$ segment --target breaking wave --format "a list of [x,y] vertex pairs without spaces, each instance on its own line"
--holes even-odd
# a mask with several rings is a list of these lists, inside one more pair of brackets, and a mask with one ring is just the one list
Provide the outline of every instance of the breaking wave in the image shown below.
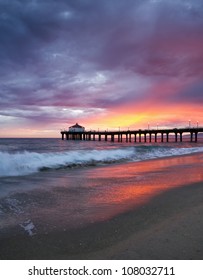
[[0,167],[0,176],[14,176],[27,175],[41,170],[52,169],[56,169],[68,167],[80,166],[95,165],[103,163],[110,163],[129,159],[133,156],[134,152],[133,147],[128,149],[123,149],[101,150],[82,150],[65,152],[53,153],[48,153],[26,152],[28,151],[12,153],[4,152],[0,152],[0,156],[2,163]]
[[0,177],[11,176],[22,176],[49,169],[56,169],[97,165],[114,163],[124,161],[138,161],[156,158],[180,155],[189,154],[197,152],[203,152],[203,147],[187,148],[182,148],[151,146],[147,146],[143,145],[138,147],[128,147],[116,149],[98,150],[80,150],[61,152],[49,153],[27,152],[29,151],[11,153],[7,152],[0,152],[0,157],[1,161],[0,168]]

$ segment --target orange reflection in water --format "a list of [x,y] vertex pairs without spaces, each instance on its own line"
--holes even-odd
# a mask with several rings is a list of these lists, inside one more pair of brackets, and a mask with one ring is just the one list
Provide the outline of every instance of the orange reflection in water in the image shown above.
[[[102,185],[101,191],[98,192],[97,196],[91,196],[88,203],[95,205],[95,209],[97,209],[94,214],[101,220],[109,218],[113,216],[141,205],[145,203],[155,196],[170,189],[198,182],[203,180],[202,166],[203,160],[201,154],[196,154],[194,155],[161,159],[113,166],[106,168],[101,168],[94,170],[94,187],[98,187]],[[102,212],[97,210],[101,207]],[[90,171],[89,177],[92,176]]]
[[82,227],[88,223],[93,223],[99,221],[107,220],[115,216],[146,204],[149,200],[167,190],[201,181],[203,181],[203,171],[202,173],[203,159],[202,154],[195,154],[195,155],[165,158],[140,162],[119,164],[110,166],[80,169],[76,169],[69,173],[67,170],[51,173],[47,173],[52,190],[52,194],[54,199],[54,205],[48,203],[47,208],[43,205],[43,209],[35,209],[35,214],[41,217],[42,223],[42,227],[46,223],[53,227],[56,223],[58,228]]

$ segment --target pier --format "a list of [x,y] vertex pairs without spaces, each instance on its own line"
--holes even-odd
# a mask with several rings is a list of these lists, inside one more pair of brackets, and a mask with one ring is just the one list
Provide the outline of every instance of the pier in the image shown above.
[[200,128],[185,128],[163,129],[147,129],[143,130],[139,129],[140,130],[112,131],[81,131],[83,132],[67,131],[65,130],[61,131],[62,140],[66,139],[67,140],[71,140],[96,141],[108,141],[115,142],[113,141],[121,142],[125,141],[126,142],[140,142],[138,143],[145,142],[170,142],[172,135],[172,141],[178,142],[182,142],[184,137],[189,137],[190,142],[198,142],[198,133],[203,132],[203,128],[199,127]]

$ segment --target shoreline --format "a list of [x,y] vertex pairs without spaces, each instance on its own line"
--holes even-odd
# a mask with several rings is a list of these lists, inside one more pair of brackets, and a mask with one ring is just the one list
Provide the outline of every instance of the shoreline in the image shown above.
[[5,238],[0,241],[1,250],[0,255],[0,259],[5,260],[14,259],[49,259],[96,260],[117,260],[121,259],[128,260],[134,259],[157,260],[171,259],[184,260],[194,260],[203,259],[203,222],[202,218],[203,212],[203,182],[189,185],[170,190],[153,198],[150,202],[134,210],[119,215],[109,220],[89,225],[83,228],[67,232],[57,231],[57,230],[48,236],[42,235],[37,235],[32,237],[22,236],[16,236],[15,239],[11,238]]
[[[154,178],[158,177],[173,176],[171,182],[164,179],[166,186],[170,185],[174,178],[176,184],[174,188],[164,188],[162,192],[157,193],[148,200],[140,204],[132,203],[132,207],[109,218],[103,221],[98,221],[80,228],[63,230],[59,227],[47,234],[38,234],[31,236],[17,232],[12,236],[8,236],[0,239],[0,259],[127,259],[203,259],[203,223],[202,219],[203,211],[203,179],[200,166],[199,170],[195,169],[196,183],[193,178],[187,183],[188,172],[194,164],[197,166],[201,163],[202,152],[197,155],[194,154],[163,158],[159,158],[145,162],[125,163],[126,173],[130,176],[132,172],[140,172],[154,166],[160,166],[161,173],[154,173]],[[113,176],[119,172],[118,166],[112,164],[110,172],[114,170]],[[176,176],[180,176],[183,183],[178,183]],[[185,166],[180,165],[184,160]],[[156,181],[152,183],[156,186]],[[103,170],[108,168],[102,167]],[[98,168],[98,172],[102,170]]]

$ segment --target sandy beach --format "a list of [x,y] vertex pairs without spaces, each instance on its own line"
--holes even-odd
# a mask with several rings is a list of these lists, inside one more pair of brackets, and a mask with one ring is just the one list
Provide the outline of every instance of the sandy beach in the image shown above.
[[[147,186],[135,195],[131,190],[131,197],[128,196],[117,212],[113,211],[102,220],[88,224],[82,227],[69,229],[63,224],[63,230],[58,222],[53,230],[46,234],[42,232],[32,236],[29,236],[17,230],[10,228],[10,232],[6,232],[0,239],[0,259],[127,259],[203,259],[203,171],[203,153],[197,154],[151,160],[142,162],[122,164],[108,167],[108,174],[104,174],[105,167],[101,167],[95,168],[94,173],[95,184],[99,184],[101,169],[104,180],[101,184],[112,183],[112,176],[117,184],[126,184],[126,189],[130,192],[133,182],[133,174],[135,173],[140,175],[149,170],[151,175],[143,177],[140,181]],[[125,192],[121,191],[114,195],[124,197]],[[123,170],[122,180],[118,180],[121,176],[121,170]],[[124,208],[125,203],[130,207]],[[149,191],[149,184],[153,192]]]
[[129,234],[128,237],[107,249],[93,254],[89,254],[87,257],[91,259],[150,259],[203,259],[203,223],[202,219],[203,209],[202,203],[203,199],[203,182],[200,183],[181,187],[175,190],[169,191],[162,195],[158,196],[149,203],[136,211],[128,214],[123,221],[123,226],[129,230]]

